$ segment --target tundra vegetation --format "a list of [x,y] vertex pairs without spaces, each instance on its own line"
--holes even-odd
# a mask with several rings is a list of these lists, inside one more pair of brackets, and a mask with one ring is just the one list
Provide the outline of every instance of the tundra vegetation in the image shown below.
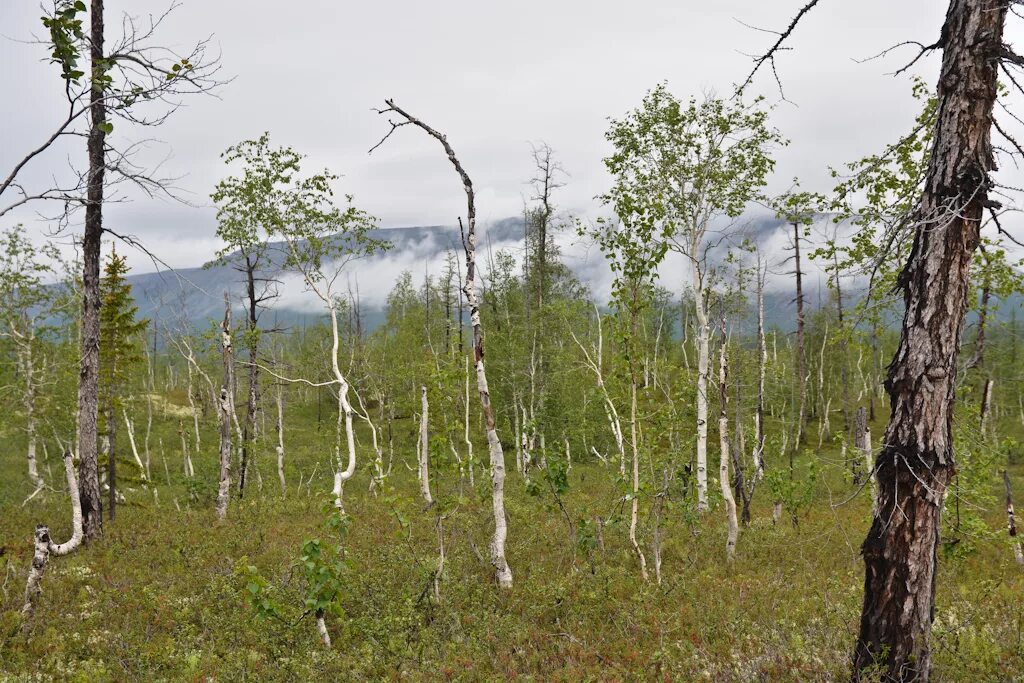
[[[1024,553],[1012,502],[1024,496],[1024,263],[1006,214],[1014,189],[998,182],[997,159],[1024,154],[1007,128],[1022,59],[1002,39],[1017,4],[1008,0],[951,0],[941,37],[918,53],[941,52],[941,74],[911,81],[920,112],[907,134],[774,194],[769,191],[780,149],[814,143],[776,128],[768,101],[746,95],[750,81],[776,69],[775,56],[820,0],[805,4],[736,90],[690,97],[656,83],[630,112],[612,112],[606,131],[608,187],[595,201],[595,221],[561,210],[559,190],[572,180],[547,143],[526,149],[537,171],[526,182],[521,252],[485,249],[472,168],[463,165],[459,135],[386,99],[376,149],[426,135],[450,164],[452,194],[467,203],[437,270],[371,284],[389,291],[380,324],[370,326],[348,274],[393,247],[333,169],[312,169],[306,156],[267,133],[224,150],[222,180],[209,190],[222,248],[207,260],[234,268],[239,296],[209,291],[224,315],[196,322],[171,305],[140,316],[124,252],[146,246],[105,223],[102,208],[119,182],[171,194],[171,185],[116,148],[115,120],[155,126],[177,111],[181,98],[216,91],[221,82],[202,41],[183,55],[158,46],[160,20],[106,44],[103,0],[57,0],[44,18],[45,39],[69,107],[68,119],[0,183],[0,217],[20,204],[58,202],[55,231],[82,231],[73,260],[22,225],[0,225],[0,385],[6,408],[0,416],[0,680],[704,680],[1007,681],[1024,679]],[[55,139],[86,140],[78,186],[30,191],[17,181],[23,165],[42,163]],[[592,245],[613,276],[610,297],[598,297],[570,268],[562,247],[573,240]],[[323,312],[303,325],[277,325],[279,285],[287,278],[300,284]],[[782,293],[792,320],[766,317],[766,296]],[[808,294],[811,267],[822,275],[822,295]],[[666,263],[682,264],[686,279],[662,277]],[[767,244],[776,232],[789,242],[781,256]]]

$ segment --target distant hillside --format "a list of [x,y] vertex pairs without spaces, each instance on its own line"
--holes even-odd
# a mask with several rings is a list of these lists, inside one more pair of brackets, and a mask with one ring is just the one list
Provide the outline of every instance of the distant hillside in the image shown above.
[[[401,272],[408,269],[419,283],[425,274],[438,275],[447,249],[462,250],[458,228],[435,225],[378,229],[371,232],[372,238],[389,241],[393,247],[387,252],[353,264],[349,285],[359,290],[365,328],[371,330],[383,321],[385,298]],[[228,292],[239,309],[244,295],[243,275],[232,266],[221,264],[134,275],[129,277],[141,315],[169,325],[181,323],[202,327],[223,316],[223,293]],[[261,275],[278,279],[280,296],[264,314],[264,324],[274,323],[278,326],[299,326],[320,320],[323,315],[320,302],[304,291],[303,283],[293,274],[280,272],[285,253],[283,242],[270,245],[271,264]],[[521,252],[525,227],[521,218],[507,218],[482,227],[479,241],[486,276],[486,256],[499,249]],[[766,325],[790,332],[795,328],[794,294],[789,288],[788,275],[781,274],[765,296]],[[565,261],[581,281],[601,292],[601,281],[610,277],[599,253],[592,249],[584,259],[576,254],[565,254]],[[763,244],[778,244],[784,241],[786,226],[771,217],[749,220],[744,227],[749,236]],[[830,302],[830,294],[824,279],[812,271],[807,278],[805,297],[811,312]],[[1024,299],[1016,297],[1000,306],[999,317],[1008,318],[1015,307],[1020,310]],[[847,296],[855,295],[856,290],[848,285]],[[785,255],[781,251],[773,257],[780,261]],[[210,255],[197,255],[197,261]]]

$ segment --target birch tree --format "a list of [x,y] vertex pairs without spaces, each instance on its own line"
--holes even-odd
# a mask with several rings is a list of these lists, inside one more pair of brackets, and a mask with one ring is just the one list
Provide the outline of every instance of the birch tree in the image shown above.
[[44,281],[55,276],[56,249],[50,244],[37,250],[24,235],[22,226],[18,226],[4,232],[0,237],[0,337],[10,340],[14,347],[21,381],[18,393],[24,416],[24,429],[26,436],[26,460],[28,476],[37,493],[46,485],[39,471],[38,460],[40,393],[46,380],[43,366],[41,338],[48,333],[47,316],[53,315],[57,300],[55,290]]
[[[304,157],[289,147],[271,148],[268,134],[256,140],[244,141],[232,147],[225,156],[228,164],[242,164],[242,175],[220,182],[218,194],[227,202],[222,210],[230,225],[248,231],[246,239],[266,243],[272,238],[283,239],[286,245],[285,265],[299,274],[307,290],[319,299],[327,310],[331,343],[327,359],[331,378],[323,382],[286,377],[266,367],[260,368],[281,381],[302,383],[314,387],[331,387],[336,394],[337,413],[332,461],[335,469],[333,491],[335,507],[343,513],[343,487],[356,470],[356,450],[353,426],[354,409],[350,397],[351,384],[342,369],[339,315],[343,305],[340,279],[351,261],[386,247],[386,243],[371,238],[368,233],[375,225],[374,219],[351,204],[350,196],[344,209],[334,205],[332,184],[338,177],[327,170],[305,176],[301,168]],[[252,357],[248,363],[259,364],[258,358]]]
[[[613,303],[619,314],[619,332],[628,366],[630,390],[629,427],[630,465],[630,490],[623,499],[630,503],[629,540],[638,561],[642,578],[647,581],[647,562],[637,537],[640,490],[640,435],[637,410],[639,375],[638,371],[639,355],[638,332],[641,315],[651,300],[656,266],[664,256],[666,248],[664,242],[654,239],[655,226],[643,220],[632,221],[635,216],[625,210],[626,205],[614,204],[615,212],[628,217],[619,222],[600,221],[589,231],[581,230],[596,242],[606,259],[614,276],[612,291]],[[617,438],[621,431],[618,425],[618,416],[606,391],[602,388],[612,426]],[[603,385],[600,367],[583,349],[589,363]]]
[[728,232],[732,221],[752,202],[762,197],[762,189],[774,165],[770,150],[783,142],[780,135],[768,126],[767,115],[759,99],[750,104],[708,96],[701,101],[694,98],[685,103],[673,96],[663,83],[647,93],[640,106],[620,120],[613,120],[606,136],[615,152],[605,159],[605,166],[614,179],[613,189],[602,197],[624,223],[643,224],[647,233],[664,247],[654,266],[660,264],[668,250],[681,255],[689,267],[694,298],[697,355],[696,428],[696,466],[699,510],[707,510],[707,460],[708,390],[711,331],[707,308],[709,281],[709,254]]

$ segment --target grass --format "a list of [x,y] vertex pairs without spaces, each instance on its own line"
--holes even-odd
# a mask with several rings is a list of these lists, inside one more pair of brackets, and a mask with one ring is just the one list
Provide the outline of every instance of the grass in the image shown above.
[[[194,457],[199,484],[190,490],[181,472],[176,418],[157,419],[151,449],[162,438],[171,482],[168,486],[160,454],[154,453],[153,475],[160,487],[159,507],[144,492],[134,492],[100,541],[67,557],[51,559],[35,615],[26,621],[18,614],[31,555],[31,532],[37,522],[49,523],[58,541],[68,537],[70,522],[66,498],[53,492],[20,506],[31,488],[25,477],[20,436],[12,425],[2,434],[9,445],[0,468],[0,563],[4,568],[0,598],[0,681],[77,681],[506,680],[583,681],[599,680],[846,681],[862,594],[863,569],[857,550],[869,523],[869,501],[865,494],[833,510],[853,490],[824,452],[816,495],[797,526],[771,523],[771,501],[763,488],[755,500],[752,525],[741,530],[736,563],[724,563],[725,517],[720,505],[699,521],[676,506],[664,512],[663,585],[642,582],[622,522],[615,523],[619,489],[614,469],[588,462],[574,465],[564,503],[573,523],[599,515],[608,520],[603,548],[572,541],[565,518],[549,495],[532,495],[514,470],[508,478],[509,558],[515,577],[515,589],[504,594],[493,585],[486,557],[490,529],[489,487],[481,476],[471,491],[448,464],[435,464],[433,490],[443,504],[424,511],[414,474],[401,464],[401,452],[412,452],[413,425],[403,423],[390,491],[378,497],[368,494],[367,440],[358,473],[345,489],[350,531],[342,541],[346,560],[341,618],[327,617],[334,647],[322,647],[310,617],[301,618],[301,582],[294,564],[304,538],[335,540],[324,525],[323,497],[328,490],[329,421],[318,431],[314,411],[296,407],[288,417],[288,497],[280,496],[269,443],[261,448],[262,491],[255,482],[244,500],[232,499],[228,521],[218,524],[213,511],[216,438],[213,423],[204,424],[202,453]],[[1024,681],[1024,576],[1008,548],[1002,505],[982,511],[990,531],[976,537],[972,554],[941,558],[934,646],[936,681]],[[259,618],[247,599],[248,565],[255,565],[287,612],[285,621]],[[447,560],[438,602],[431,589],[438,554],[437,510],[453,510],[444,525]],[[641,538],[650,557],[650,496],[643,500]],[[52,452],[50,482],[61,480]],[[592,523],[577,535],[592,540]]]

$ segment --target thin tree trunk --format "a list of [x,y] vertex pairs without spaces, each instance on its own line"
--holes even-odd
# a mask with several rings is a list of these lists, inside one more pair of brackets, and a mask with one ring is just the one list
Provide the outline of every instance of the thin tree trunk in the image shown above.
[[843,418],[844,432],[848,438],[852,428],[852,419],[850,407],[850,388],[848,364],[848,348],[847,331],[845,327],[845,314],[837,253],[836,258],[834,278],[836,291],[837,317],[839,330],[839,339],[840,347],[839,351],[840,377],[842,386]]
[[430,491],[429,470],[429,454],[428,409],[427,386],[421,386],[421,411],[420,428],[418,444],[418,472],[421,495],[426,503],[431,506],[434,502]]
[[233,364],[232,355],[233,351],[230,302],[229,295],[225,293],[225,311],[221,326],[221,334],[223,381],[218,404],[219,432],[219,480],[216,510],[218,518],[223,520],[227,516],[230,494],[230,469],[232,449],[231,436],[233,405],[231,390],[233,383]]
[[755,474],[754,479],[755,483],[763,478],[765,467],[764,457],[765,439],[765,431],[764,427],[765,413],[764,409],[765,399],[765,383],[767,359],[767,353],[765,333],[764,298],[764,275],[766,271],[762,270],[759,262],[757,275],[758,355],[758,385],[757,406],[755,416],[756,443],[754,453]]
[[730,448],[728,434],[728,416],[727,412],[728,390],[727,378],[728,370],[727,349],[728,343],[724,313],[720,323],[721,343],[719,373],[720,409],[718,424],[720,447],[720,467],[719,477],[721,493],[725,502],[728,529],[726,547],[726,558],[729,563],[734,562],[738,535],[737,508],[732,488],[730,484],[729,467]]
[[648,578],[646,559],[637,539],[638,512],[639,500],[639,459],[637,413],[637,381],[635,369],[631,369],[630,396],[630,414],[631,472],[632,493],[631,498],[631,513],[629,531],[629,540],[638,559],[640,567],[642,579],[646,582]]
[[797,327],[797,361],[796,366],[798,397],[798,408],[795,439],[792,447],[795,452],[804,444],[806,435],[805,430],[807,419],[807,384],[808,374],[806,356],[805,316],[804,308],[803,279],[800,251],[800,225],[799,221],[793,221],[794,256],[795,268]]
[[473,447],[472,441],[470,437],[470,403],[469,358],[467,354],[465,358],[465,380],[464,409],[464,441],[466,445],[470,484],[471,488],[475,488],[475,471]]
[[969,272],[991,183],[989,173],[995,167],[990,138],[1004,25],[1009,3],[1002,0],[951,0],[942,33],[943,62],[937,89],[937,119],[932,151],[921,200],[913,216],[914,240],[909,260],[896,282],[904,292],[905,309],[900,341],[885,384],[891,400],[891,416],[875,468],[879,481],[878,512],[862,547],[866,570],[863,608],[854,661],[854,679],[879,664],[884,681],[928,681],[931,667],[930,637],[935,605],[935,583],[942,503],[955,468],[952,428],[958,358],[970,283]]
[[1017,531],[1015,523],[1014,509],[1013,505],[1011,485],[1008,473],[1005,468],[1002,472],[1005,490],[1008,532],[1016,561],[1018,565],[1024,567],[1024,550],[1021,543],[1017,538]]
[[697,267],[694,265],[694,286],[695,308],[697,320],[697,340],[698,370],[696,400],[697,439],[696,446],[696,457],[698,504],[698,512],[705,512],[708,508],[707,458],[708,404],[708,385],[710,358],[710,325],[705,307],[703,287]]
[[241,499],[244,495],[250,461],[254,454],[254,444],[256,436],[256,418],[258,406],[258,382],[259,378],[258,355],[258,338],[259,340],[257,301],[255,290],[255,271],[256,265],[248,254],[246,258],[247,294],[248,301],[247,320],[248,333],[247,338],[248,360],[248,387],[245,418],[243,428],[241,448],[242,452],[239,470],[239,481],[238,494]]
[[[277,468],[282,495],[282,497],[286,497],[287,490],[284,463],[285,454],[284,439],[284,412],[283,389],[280,382],[277,387],[276,397],[277,417],[277,429],[278,443],[276,447],[277,463]],[[379,451],[378,453],[378,467],[380,464]]]
[[979,426],[982,437],[987,439],[990,438],[989,429],[990,431],[990,422],[992,410],[992,401],[994,380],[990,377],[985,380],[982,396],[982,400],[980,408],[980,419]]
[[117,499],[116,476],[116,452],[117,418],[115,411],[111,408],[106,413],[108,446],[107,459],[108,508],[108,518],[111,522],[115,520],[115,515]]
[[37,430],[35,369],[33,359],[33,351],[32,347],[35,337],[34,331],[30,331],[16,341],[20,347],[21,364],[24,377],[23,405],[26,416],[27,464],[29,478],[37,491],[41,490],[46,484],[39,473],[37,455]]

